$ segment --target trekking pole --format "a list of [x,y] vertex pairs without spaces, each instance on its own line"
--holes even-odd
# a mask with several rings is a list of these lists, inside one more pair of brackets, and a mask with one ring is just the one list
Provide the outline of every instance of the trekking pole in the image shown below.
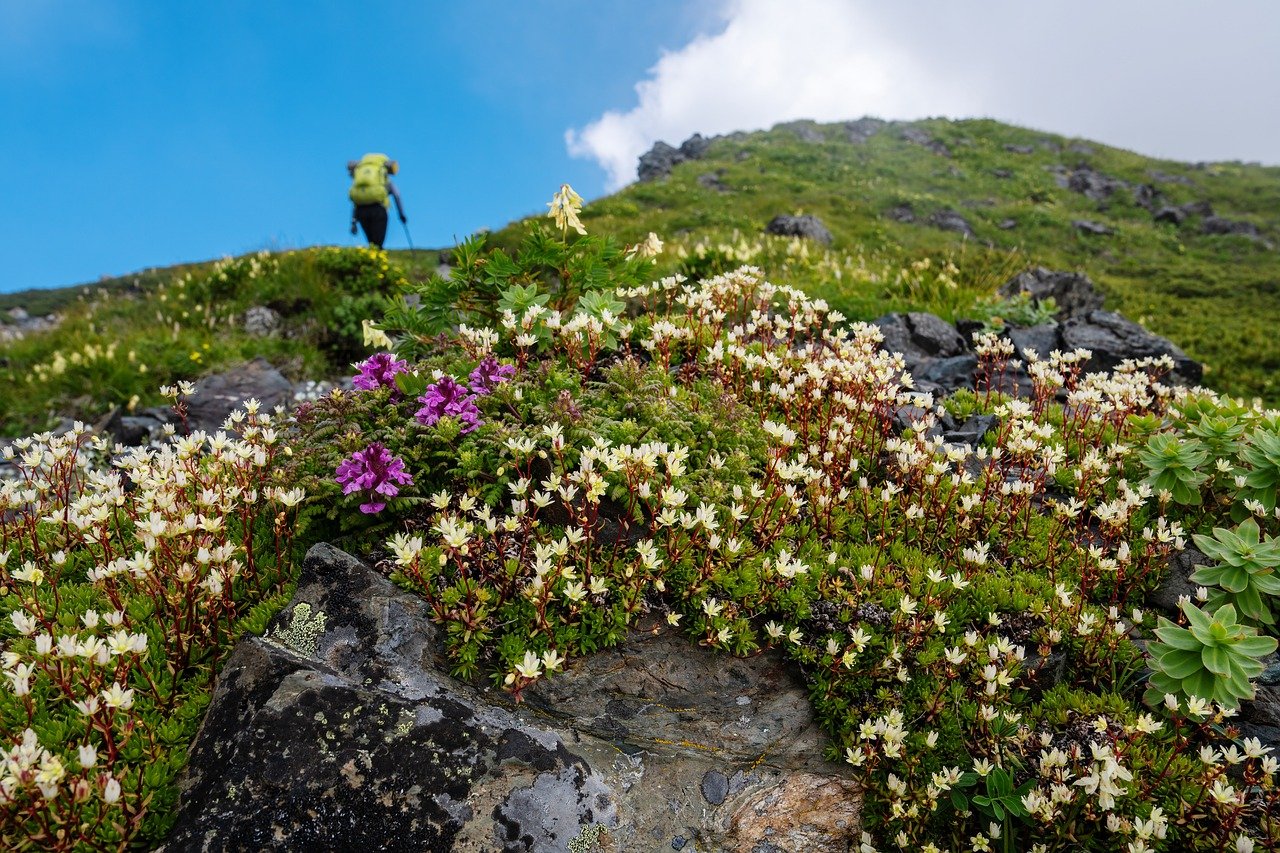
[[403,230],[404,230],[409,247],[416,257],[416,249],[413,244],[406,221],[402,217],[401,221]]

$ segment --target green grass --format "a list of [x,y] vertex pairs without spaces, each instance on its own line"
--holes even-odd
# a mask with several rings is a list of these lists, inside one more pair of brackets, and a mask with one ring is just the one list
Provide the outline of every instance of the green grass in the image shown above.
[[[826,140],[810,144],[784,128],[713,141],[704,158],[679,165],[668,179],[633,185],[590,204],[582,214],[589,231],[636,243],[652,230],[668,242],[653,274],[718,272],[745,261],[758,264],[778,283],[800,286],[853,319],[868,320],[892,310],[927,310],[955,320],[1018,271],[1035,265],[1086,272],[1106,294],[1106,307],[1123,312],[1207,364],[1206,384],[1230,394],[1280,405],[1280,298],[1280,222],[1280,168],[1234,163],[1197,166],[1152,158],[1091,142],[1074,151],[1074,140],[986,120],[931,120],[916,124],[951,149],[950,158],[901,138],[902,126],[888,126],[862,144],[848,143],[842,124],[815,125]],[[156,300],[182,278],[199,283],[215,273],[215,263],[181,265],[70,288],[0,295],[0,323],[10,307],[21,305],[34,315],[55,311],[66,315],[61,329],[0,348],[0,377],[14,389],[0,410],[0,429],[11,434],[51,424],[59,414],[90,418],[134,398],[150,402],[159,383],[189,379],[258,353],[267,356],[297,379],[345,369],[356,349],[349,346],[359,311],[374,312],[362,289],[314,267],[312,250],[279,254],[279,272],[221,290],[203,290],[183,308],[220,318],[213,329],[197,329]],[[1053,170],[1080,166],[1135,184],[1153,182],[1170,205],[1207,200],[1218,215],[1255,223],[1264,239],[1203,235],[1194,215],[1180,227],[1155,222],[1125,188],[1116,191],[1106,207],[1057,184]],[[104,347],[112,341],[152,368],[140,377],[130,362],[79,370],[74,377],[39,383],[37,366],[91,343]],[[762,235],[764,225],[778,213],[810,213],[820,217],[835,236],[830,249]],[[287,314],[287,336],[269,340],[247,338],[226,321],[253,304],[268,304]],[[422,279],[436,268],[436,250],[388,254],[405,278]],[[927,225],[929,215],[946,208],[962,213],[975,231],[972,239]],[[538,217],[513,223],[489,236],[490,246],[514,247]],[[1081,236],[1071,223],[1079,219],[1096,220],[1115,230],[1112,236]],[[900,223],[884,215],[899,204],[911,204],[917,222]],[[707,189],[697,181],[702,174],[714,173],[729,192]],[[1190,183],[1155,183],[1152,170]],[[1030,154],[1009,152],[1006,145],[1032,146]]]
[[[1151,158],[1088,141],[1089,154],[1068,149],[1074,140],[986,120],[958,121],[930,120],[918,124],[951,149],[952,157],[941,156],[887,128],[859,146],[846,141],[841,125],[817,125],[828,141],[807,144],[785,128],[747,135],[742,141],[716,140],[703,159],[679,164],[668,179],[632,186],[588,206],[582,218],[589,229],[636,241],[650,230],[681,243],[732,238],[734,231],[750,240],[778,213],[810,213],[820,217],[834,235],[833,254],[867,258],[872,269],[900,267],[923,257],[952,257],[960,269],[959,279],[979,289],[1000,284],[1009,274],[1034,265],[1086,272],[1106,295],[1106,307],[1135,318],[1209,365],[1208,384],[1232,394],[1279,402],[1280,345],[1272,331],[1280,322],[1280,257],[1273,245],[1280,244],[1280,168],[1232,163],[1198,166]],[[1180,227],[1157,222],[1123,189],[1115,191],[1106,210],[1083,195],[1058,186],[1052,166],[1084,166],[1135,184],[1154,183],[1171,205],[1208,200],[1218,215],[1255,223],[1272,248],[1244,237],[1201,235],[1199,217],[1192,217]],[[833,280],[814,271],[796,281],[856,319],[870,319],[900,303],[874,284]],[[955,209],[972,224],[974,240],[924,223],[932,212]],[[1081,236],[1071,223],[1079,218],[1101,222],[1117,233],[1103,237]],[[917,222],[909,224],[887,219],[884,212],[901,203],[912,204]],[[730,193],[701,187],[697,177],[715,172]],[[494,235],[495,243],[509,243],[524,225],[517,223]],[[1152,170],[1187,179],[1192,185],[1154,182]],[[1033,145],[1033,154],[1009,153],[1004,145]],[[950,314],[949,305],[924,302],[919,306]],[[1006,218],[1018,222],[1013,230],[998,227]]]

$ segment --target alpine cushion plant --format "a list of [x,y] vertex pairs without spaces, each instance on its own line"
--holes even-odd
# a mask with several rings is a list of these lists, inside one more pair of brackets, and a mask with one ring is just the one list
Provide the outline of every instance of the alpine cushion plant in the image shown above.
[[469,386],[472,392],[481,396],[487,395],[497,385],[507,381],[513,377],[516,369],[513,365],[501,364],[493,355],[487,355],[480,362],[474,370],[469,374]]
[[424,405],[415,414],[416,419],[425,426],[433,426],[443,417],[452,417],[460,423],[464,434],[476,430],[481,424],[480,413],[475,403],[475,394],[470,392],[452,377],[445,375],[426,388],[426,392],[417,400]]
[[356,452],[339,464],[336,471],[336,481],[343,486],[343,495],[359,492],[366,493],[368,500],[360,505],[360,512],[367,514],[376,514],[387,506],[382,497],[394,497],[399,495],[399,485],[412,485],[412,476],[406,472],[403,460],[394,456],[381,443],[373,442],[364,450]]
[[392,399],[399,399],[400,391],[395,382],[395,375],[410,372],[407,361],[396,359],[391,353],[379,352],[357,365],[358,373],[352,380],[353,386],[360,390],[376,390],[380,388],[391,389]]
[[1184,700],[1200,699],[1230,709],[1238,707],[1240,701],[1253,698],[1254,690],[1251,681],[1261,675],[1264,668],[1261,659],[1277,649],[1276,638],[1258,636],[1256,630],[1238,623],[1235,608],[1228,603],[1218,607],[1211,616],[1188,601],[1181,607],[1189,622],[1189,628],[1182,628],[1163,618],[1155,632],[1159,642],[1150,644],[1153,672],[1147,697],[1148,704],[1157,704],[1169,696]]
[[1151,472],[1146,481],[1157,494],[1167,493],[1176,504],[1187,506],[1199,506],[1202,501],[1200,489],[1209,476],[1197,469],[1208,460],[1208,453],[1200,442],[1194,439],[1180,439],[1173,434],[1161,433],[1152,436],[1145,447],[1139,453],[1139,457]]
[[1235,510],[1237,517],[1243,517],[1244,501],[1256,501],[1266,513],[1273,513],[1277,504],[1277,492],[1280,488],[1280,434],[1272,429],[1262,429],[1254,433],[1240,452],[1240,459],[1250,467],[1241,472],[1244,478],[1237,497],[1240,504]]
[[1200,568],[1190,577],[1194,582],[1219,589],[1210,589],[1209,607],[1214,608],[1226,603],[1234,604],[1250,623],[1270,626],[1276,624],[1270,601],[1272,595],[1280,595],[1280,579],[1274,572],[1280,565],[1280,540],[1270,536],[1262,538],[1257,522],[1249,517],[1234,530],[1214,528],[1212,536],[1197,533],[1193,538],[1198,548],[1218,564]]

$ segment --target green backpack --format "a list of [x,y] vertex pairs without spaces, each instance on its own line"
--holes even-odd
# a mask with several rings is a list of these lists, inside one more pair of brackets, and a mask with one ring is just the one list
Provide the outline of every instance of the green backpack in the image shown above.
[[387,164],[390,158],[383,154],[366,154],[356,166],[353,175],[354,179],[349,192],[350,200],[357,205],[380,204],[387,206],[389,201],[387,186]]

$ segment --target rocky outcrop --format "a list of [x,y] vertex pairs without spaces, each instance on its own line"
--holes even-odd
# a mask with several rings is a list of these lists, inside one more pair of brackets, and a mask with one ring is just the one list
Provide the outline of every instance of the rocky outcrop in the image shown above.
[[900,132],[901,139],[921,146],[934,153],[944,157],[951,157],[952,153],[947,145],[933,137],[926,129],[913,124],[903,126]]
[[853,144],[862,144],[880,132],[886,125],[885,120],[869,117],[864,117],[857,120],[845,123],[844,127],[847,140]]
[[765,227],[765,233],[783,236],[796,236],[812,240],[828,246],[833,240],[833,236],[822,221],[815,216],[806,214],[797,216],[787,215],[776,215]]
[[1169,355],[1175,363],[1174,374],[1189,383],[1199,382],[1203,375],[1203,365],[1190,358],[1179,348],[1167,339],[1156,335],[1117,313],[1097,310],[1068,319],[1063,325],[1061,335],[1065,349],[1087,348],[1092,352],[1092,358],[1085,365],[1086,372],[1100,372],[1112,370],[1125,360]]
[[1066,187],[1071,190],[1082,194],[1093,201],[1102,203],[1108,201],[1114,192],[1128,186],[1125,181],[1111,177],[1087,167],[1080,167],[1071,172],[1066,179]]
[[284,405],[293,401],[294,385],[264,358],[259,358],[228,371],[206,377],[195,383],[195,391],[188,403],[188,424],[190,429],[211,432],[219,429],[232,411],[243,408],[244,402],[252,398],[258,400],[263,411],[269,411],[278,405]]
[[825,136],[819,124],[812,120],[798,120],[775,125],[771,130],[776,131],[785,131],[793,134],[804,143],[819,143],[825,141]]
[[59,325],[60,319],[57,315],[31,316],[23,307],[15,307],[8,310],[4,319],[0,321],[0,344],[7,343],[25,338],[26,336],[51,330]]
[[1052,297],[1057,307],[1057,317],[1061,320],[1102,308],[1103,296],[1098,292],[1089,277],[1080,273],[1050,270],[1043,267],[1035,267],[1012,278],[997,290],[1001,297],[1009,298],[1026,292],[1036,305]]
[[1244,221],[1233,220],[1223,217],[1210,215],[1205,217],[1201,224],[1202,233],[1212,235],[1235,235],[1244,236],[1256,240],[1260,235],[1257,226],[1252,223]]
[[713,140],[704,137],[700,134],[696,133],[683,142],[678,149],[662,141],[656,142],[652,148],[640,157],[637,172],[638,180],[642,182],[655,180],[667,177],[675,166],[683,162],[700,159],[705,153]]
[[524,705],[514,705],[504,693],[450,678],[426,603],[330,545],[318,545],[309,553],[294,597],[261,638],[247,637],[238,644],[221,675],[205,721],[190,753],[176,824],[162,850],[557,851],[697,850],[702,851],[846,851],[860,833],[860,791],[842,766],[826,763],[806,692],[785,660],[771,652],[743,660],[705,651],[655,625],[646,625],[621,647],[570,663],[567,671],[526,689]]

